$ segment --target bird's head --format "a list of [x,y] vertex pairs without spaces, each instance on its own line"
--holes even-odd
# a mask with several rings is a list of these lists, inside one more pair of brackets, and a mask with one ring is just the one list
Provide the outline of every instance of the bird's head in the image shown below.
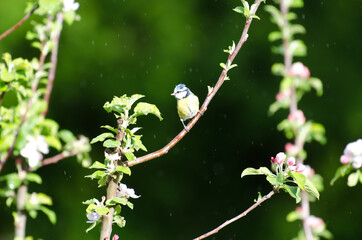
[[187,85],[181,84],[180,84],[176,86],[173,93],[170,95],[172,95],[178,100],[182,99],[188,96],[189,96],[190,92],[190,90],[185,86]]

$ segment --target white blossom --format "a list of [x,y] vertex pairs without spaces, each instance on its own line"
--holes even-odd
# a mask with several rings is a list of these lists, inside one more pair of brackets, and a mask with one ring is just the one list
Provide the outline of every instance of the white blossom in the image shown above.
[[76,11],[79,7],[79,3],[75,3],[74,0],[63,0],[63,6],[64,4],[63,11],[65,12],[72,11]]
[[128,199],[129,197],[134,198],[139,198],[140,196],[141,195],[136,195],[134,189],[130,188],[129,188],[124,184],[120,183],[119,188],[117,190],[117,197],[126,197]]
[[23,157],[28,159],[28,163],[31,168],[33,168],[40,164],[40,163],[43,158],[42,152],[44,154],[45,154],[49,153],[49,149],[48,145],[45,141],[45,138],[42,136],[35,137],[31,136],[27,136],[27,143],[23,149],[21,149],[20,153]]
[[[358,139],[358,140],[354,142],[348,143],[344,150],[343,161],[341,159],[341,162],[346,164],[349,162],[351,162],[353,167],[356,169],[358,169],[362,167],[362,139]],[[347,157],[349,161],[347,163]]]

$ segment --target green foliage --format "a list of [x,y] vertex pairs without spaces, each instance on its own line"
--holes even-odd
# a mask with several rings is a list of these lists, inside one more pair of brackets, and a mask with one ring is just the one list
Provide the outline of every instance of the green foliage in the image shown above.
[[281,189],[288,193],[292,197],[296,199],[296,203],[300,202],[301,199],[300,194],[301,190],[307,191],[310,195],[319,199],[319,192],[312,182],[308,179],[302,174],[298,172],[293,172],[287,168],[275,174],[271,172],[268,168],[264,167],[258,168],[260,169],[248,168],[242,172],[241,177],[252,175],[265,175],[268,182],[277,190]]
[[350,187],[353,187],[357,185],[359,181],[362,185],[362,174],[361,174],[359,169],[355,170],[357,169],[353,168],[352,163],[348,163],[339,167],[336,171],[335,175],[331,181],[330,184],[333,185],[339,178],[344,177],[348,175],[347,181],[347,185]]

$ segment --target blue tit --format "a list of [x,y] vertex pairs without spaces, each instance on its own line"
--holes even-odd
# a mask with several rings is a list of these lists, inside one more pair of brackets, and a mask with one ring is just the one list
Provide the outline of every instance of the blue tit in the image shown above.
[[185,126],[184,121],[193,118],[198,112],[202,115],[200,111],[199,110],[199,101],[198,97],[191,92],[189,88],[187,88],[185,84],[180,84],[175,87],[174,92],[170,95],[173,95],[177,100],[177,106],[178,114],[183,125],[186,131],[189,131],[187,127]]

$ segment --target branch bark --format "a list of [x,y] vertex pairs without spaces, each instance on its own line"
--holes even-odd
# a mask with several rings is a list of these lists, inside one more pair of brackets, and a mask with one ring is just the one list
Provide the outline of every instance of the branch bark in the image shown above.
[[19,22],[9,29],[2,34],[0,36],[0,40],[1,40],[7,36],[19,27],[33,14],[36,9],[38,9],[39,5],[38,4],[34,4],[34,6],[31,11],[28,12]]
[[232,219],[228,220],[216,228],[194,239],[195,240],[200,240],[205,238],[216,233],[222,229],[223,228],[235,221],[243,217],[244,217],[250,212],[260,205],[260,204],[269,199],[276,193],[276,190],[274,190],[270,192],[265,196],[251,206],[246,210]]
[[[247,19],[240,39],[235,49],[229,56],[226,63],[226,68],[222,71],[220,76],[212,91],[208,93],[200,109],[203,114],[207,109],[207,107],[221,86],[224,82],[227,75],[228,70],[226,70],[232,63],[238,53],[240,49],[248,38],[248,31],[252,21],[252,18]],[[161,149],[152,153],[146,155],[135,159],[135,160],[129,162],[125,162],[124,165],[131,167],[159,157],[165,154],[181,140],[187,133],[187,132],[184,128],[178,135],[165,146]],[[187,127],[189,130],[194,126],[201,116],[199,112],[188,124]],[[262,0],[255,0],[255,7],[251,9],[251,15],[256,12]]]
[[43,113],[44,118],[45,117],[48,111],[49,107],[49,103],[52,90],[54,82],[56,70],[58,55],[59,41],[62,29],[62,25],[64,17],[62,12],[58,12],[57,15],[56,22],[59,29],[57,31],[53,40],[54,44],[51,55],[51,67],[49,70],[48,82],[46,88],[46,92],[44,96],[44,100],[46,101],[47,105],[46,109]]
[[[100,240],[109,240],[112,232],[113,216],[115,209],[114,207],[109,207],[109,211],[107,215],[103,215],[102,218],[102,223],[100,236]],[[115,197],[116,197],[117,190],[120,177],[120,175],[117,171],[116,174],[115,172],[116,178],[111,177],[109,176],[107,187],[107,199],[111,199]],[[122,119],[118,119],[117,123],[118,125],[118,132],[116,138],[117,141],[122,142],[125,135],[125,131],[121,129],[121,128],[123,121]],[[115,150],[120,154],[121,154],[121,159],[123,159],[124,155],[122,154],[121,147],[119,147]],[[118,166],[117,165],[122,163],[119,161],[114,163],[116,168]]]

